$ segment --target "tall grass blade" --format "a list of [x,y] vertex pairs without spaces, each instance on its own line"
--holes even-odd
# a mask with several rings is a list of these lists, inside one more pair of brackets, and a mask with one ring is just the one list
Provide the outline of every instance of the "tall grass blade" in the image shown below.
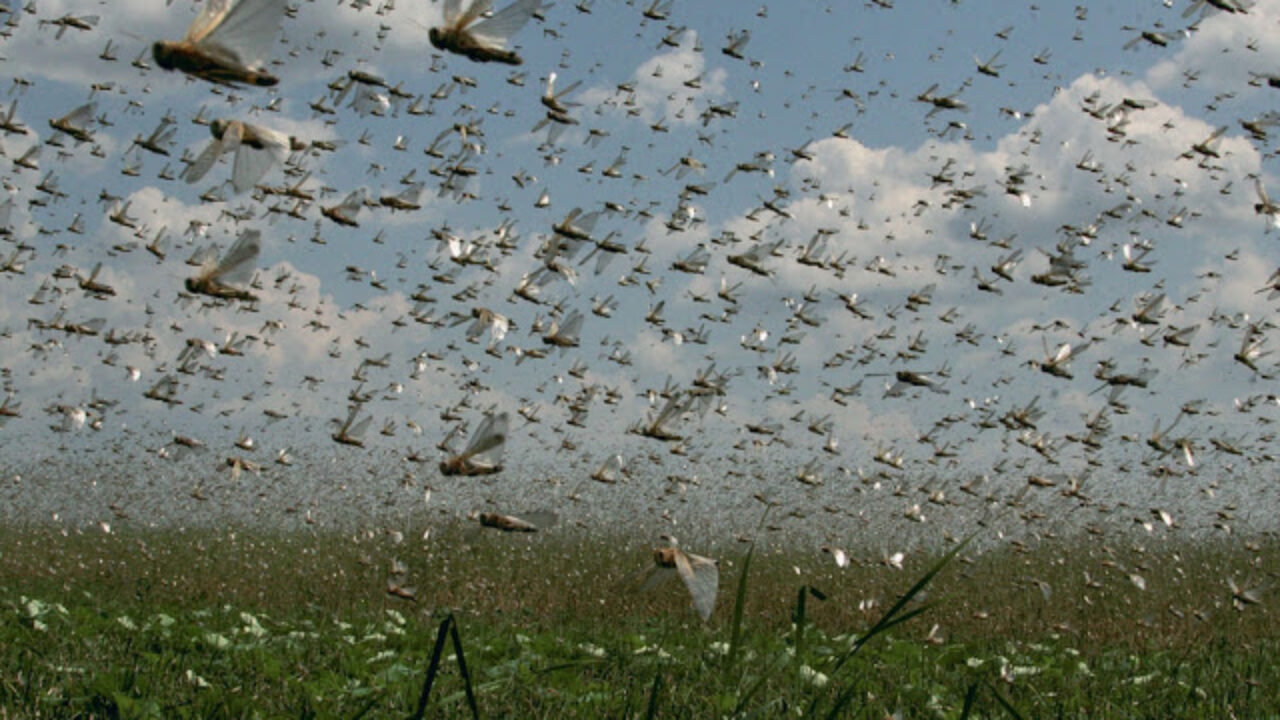
[[439,668],[439,664],[448,635],[448,628],[453,618],[451,613],[441,624],[438,629],[437,638],[433,648],[418,705],[414,714],[410,716],[412,720],[420,720],[424,717],[428,700]]
[[741,650],[742,628],[745,606],[747,583],[755,547],[755,541],[753,540],[744,558],[736,590],[734,607],[732,615],[729,647],[727,655],[727,669],[734,667],[736,663],[737,657]]
[[928,609],[928,605],[905,612],[902,610],[915,599],[941,571],[972,539],[972,534],[943,556],[905,593],[897,601],[869,630],[857,639],[853,646],[836,664],[832,672],[837,671],[868,642],[875,637],[893,627],[912,618]]
[[428,700],[437,675],[446,640],[452,641],[460,672],[462,676],[468,705],[474,719],[479,720],[480,716],[469,673],[466,666],[464,653],[455,618],[451,612],[440,624],[416,712],[411,716],[411,720],[421,720],[425,715]]
[[1024,716],[1002,695],[996,687],[989,682],[986,682],[987,686],[991,691],[996,700],[1004,710],[1017,720],[1024,720]]
[[650,693],[646,714],[646,720],[652,720],[657,717],[659,692],[661,687],[661,682],[662,674],[659,672],[655,674]]
[[966,693],[961,715],[959,716],[959,720],[966,720],[970,717],[976,700],[979,684],[975,682],[970,685]]
[[479,720],[480,715],[469,672],[466,664],[465,657],[456,620],[450,615],[451,624],[450,631],[460,673],[463,679],[468,704],[475,720]]
[[[748,578],[756,544],[754,535],[743,561],[735,595],[735,600],[731,623],[730,639],[726,662],[726,670],[733,668],[736,663],[737,657],[741,650],[742,627],[745,610],[745,604]],[[766,506],[757,528],[757,535],[767,519],[771,506]]]
[[[905,593],[880,618],[869,630],[858,638],[851,647],[836,663],[831,672],[832,677],[872,639],[897,625],[907,621],[927,610],[929,605],[907,611],[903,610],[971,540],[974,535],[970,535],[942,557]],[[838,695],[832,708],[826,717],[830,720],[840,717],[858,690],[858,683],[851,683]],[[816,699],[808,710],[811,717],[816,709]]]
[[809,589],[807,585],[802,585],[798,592],[795,609],[793,613],[793,622],[795,626],[794,635],[794,642],[795,659],[798,664],[804,663],[803,658],[807,595]]

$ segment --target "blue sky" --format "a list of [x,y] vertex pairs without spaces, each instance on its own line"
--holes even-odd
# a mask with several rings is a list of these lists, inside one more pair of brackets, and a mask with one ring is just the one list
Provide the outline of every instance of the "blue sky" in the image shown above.
[[[1275,194],[1273,137],[1254,140],[1239,123],[1274,109],[1277,90],[1252,75],[1276,68],[1276,3],[1261,2],[1242,15],[1155,2],[1016,5],[996,2],[821,4],[672,3],[666,21],[643,20],[641,3],[555,3],[511,41],[525,61],[518,70],[439,53],[426,41],[439,5],[294,2],[270,53],[279,87],[226,89],[130,64],[157,39],[179,39],[200,7],[190,2],[65,3],[36,0],[0,46],[15,82],[2,100],[31,133],[0,138],[10,160],[51,136],[47,121],[95,100],[94,142],[42,147],[36,171],[5,164],[12,233],[0,249],[24,267],[0,276],[5,391],[22,411],[2,426],[13,472],[31,475],[66,449],[142,463],[152,475],[222,475],[225,456],[244,455],[286,481],[295,470],[271,462],[283,447],[302,465],[385,468],[394,461],[434,485],[438,443],[461,421],[474,428],[488,407],[513,413],[504,477],[566,479],[545,492],[545,505],[589,484],[586,476],[609,455],[622,454],[639,477],[718,477],[733,466],[798,503],[877,476],[887,489],[991,477],[1015,494],[1029,476],[1134,478],[1122,499],[1175,505],[1229,478],[1267,475],[1275,357],[1262,355],[1256,373],[1233,358],[1248,336],[1273,344],[1267,281],[1278,262],[1267,218],[1254,213],[1256,177]],[[175,178],[209,140],[199,117],[250,121],[333,149],[300,151],[261,184],[304,183],[319,198],[289,218],[257,191],[205,203],[200,196],[232,176],[229,156],[194,186]],[[247,227],[262,232],[257,308],[179,299],[191,254],[212,243],[224,250]],[[543,285],[540,305],[512,296],[521,279],[549,262],[538,249],[573,208],[600,213],[591,233],[631,247],[597,274],[584,246],[564,261],[577,275]],[[686,389],[711,365],[726,377],[725,393],[677,418],[678,444],[626,432],[662,409],[649,390]],[[401,192],[408,172],[426,183],[418,211],[363,208],[354,229],[328,222],[319,211],[361,187],[374,197]],[[328,87],[357,69],[421,100],[395,99],[384,116],[364,115]],[[373,417],[363,450],[329,440],[353,393],[372,393],[359,415]],[[505,314],[515,325],[490,354],[465,335],[476,307]],[[553,71],[577,122],[549,138],[538,96]],[[579,348],[547,347],[534,329],[577,310],[585,315]],[[230,334],[249,339],[240,355],[202,356],[193,374],[175,372],[191,338],[223,345]],[[104,317],[104,331],[148,340],[119,345],[41,327],[58,316],[77,322]],[[1031,282],[1070,246],[1078,293]],[[177,121],[169,158],[129,148],[168,116]],[[96,264],[116,295],[103,299],[54,274],[64,264],[86,276]],[[1062,344],[1088,345],[1065,379],[1034,368]],[[1109,387],[1093,373],[1104,359],[1119,373],[1151,375],[1108,405]],[[492,267],[450,263],[444,231],[480,246]],[[167,375],[176,377],[179,406],[145,398],[143,393]],[[451,164],[476,169],[449,193],[431,171]],[[763,247],[767,277],[728,262],[756,245]],[[102,16],[88,32],[40,24],[69,14]],[[1098,449],[1077,441],[1100,411],[1111,421]],[[947,391],[891,386],[902,369],[927,376]],[[998,422],[1035,401],[1044,414],[1031,428]],[[671,269],[701,244],[710,258],[701,275]],[[86,410],[87,427],[61,433],[62,408]],[[194,459],[173,442],[175,433],[200,439],[208,449]],[[933,97],[955,96],[965,108],[941,109],[918,98],[934,85]],[[740,60],[721,52],[731,34],[750,32]],[[36,185],[52,171],[65,197],[47,201]],[[164,227],[170,251],[162,261],[143,249]],[[822,230],[817,265],[798,262],[807,243]],[[1144,257],[1150,272],[1124,270],[1125,248]],[[1133,319],[1142,304],[1163,294],[1148,325]],[[465,156],[454,124],[471,125],[474,150]],[[1009,282],[990,268],[1020,251]],[[1123,49],[1144,30],[1173,39]],[[500,249],[494,231],[508,223],[520,239]],[[807,462],[825,490],[792,479]],[[40,306],[27,302],[44,283],[60,290]],[[609,294],[618,304],[610,319],[590,313]],[[1225,125],[1209,156],[1191,148]],[[107,218],[126,202],[135,229]],[[1164,338],[1195,325],[1188,348]],[[582,427],[569,424],[573,402],[588,409]],[[874,460],[883,450],[903,457],[901,469]],[[443,159],[422,152],[442,133]],[[1152,477],[1179,490],[1152,496]],[[183,235],[194,219],[206,224],[202,237]],[[734,303],[717,296],[721,283],[736,287]],[[319,116],[309,105],[323,98],[335,112]],[[855,292],[867,319],[845,308]],[[408,454],[432,458],[432,465],[404,464]],[[994,55],[998,77],[977,72]],[[537,424],[515,414],[537,405]],[[975,271],[1001,294],[979,290]],[[601,174],[620,157],[619,178]]]

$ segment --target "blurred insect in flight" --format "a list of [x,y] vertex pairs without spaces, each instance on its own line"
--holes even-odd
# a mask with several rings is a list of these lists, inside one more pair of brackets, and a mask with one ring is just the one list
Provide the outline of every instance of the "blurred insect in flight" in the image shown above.
[[491,9],[492,0],[474,0],[465,12],[460,12],[460,0],[445,0],[443,10],[444,26],[429,28],[430,43],[436,48],[462,55],[476,62],[496,62],[519,66],[524,60],[513,51],[505,49],[506,42],[523,27],[539,7],[541,0],[518,0],[502,10],[487,17],[482,16]]
[[283,164],[292,148],[291,138],[283,133],[260,126],[238,121],[218,119],[209,123],[213,138],[197,158],[186,169],[181,176],[187,183],[195,183],[201,180],[223,154],[235,152],[232,176],[232,183],[236,193],[242,193],[252,188],[273,167]]
[[639,585],[639,591],[647,591],[657,588],[676,575],[681,578],[692,598],[693,606],[704,622],[708,620],[714,609],[719,581],[718,564],[716,560],[685,552],[678,548],[674,537],[663,534],[662,538],[669,543],[667,547],[655,548],[653,552],[653,565],[639,572],[627,581],[624,585],[633,586]]
[[251,229],[244,231],[218,262],[206,265],[198,275],[186,279],[185,286],[189,292],[202,294],[217,298],[242,300],[253,302],[258,300],[257,296],[236,286],[245,282],[261,249],[260,231]]
[[489,413],[474,434],[463,451],[452,455],[440,463],[440,472],[445,475],[480,475],[496,473],[502,469],[502,450],[507,434],[509,419],[508,413],[504,412],[496,415]]
[[159,66],[167,70],[176,69],[195,77],[218,84],[229,85],[241,84],[268,87],[278,84],[278,78],[260,68],[280,26],[285,10],[286,0],[208,0],[181,41],[158,41],[153,44],[153,56]]

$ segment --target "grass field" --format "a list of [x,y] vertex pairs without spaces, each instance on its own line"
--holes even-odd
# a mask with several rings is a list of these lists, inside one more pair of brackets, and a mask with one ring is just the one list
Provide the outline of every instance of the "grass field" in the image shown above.
[[381,532],[268,534],[260,531],[55,530],[47,527],[5,528],[0,545],[0,717],[408,717],[416,711],[442,621],[453,616],[466,663],[464,675],[452,644],[445,646],[425,716],[470,716],[468,684],[483,717],[1163,717],[1260,717],[1280,707],[1280,631],[1265,591],[1277,564],[1277,544],[1231,539],[1191,544],[1148,536],[1081,537],[1038,545],[965,546],[935,575],[942,554],[906,556],[901,571],[853,549],[854,564],[842,569],[816,551],[744,545],[693,549],[721,560],[719,598],[710,623],[701,623],[678,580],[645,594],[620,590],[650,560],[646,544],[564,528],[552,533],[507,534],[457,526],[434,530],[429,539]]

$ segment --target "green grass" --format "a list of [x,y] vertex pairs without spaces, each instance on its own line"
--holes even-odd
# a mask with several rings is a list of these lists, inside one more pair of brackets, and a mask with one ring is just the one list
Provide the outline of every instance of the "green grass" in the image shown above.
[[[950,563],[941,554],[909,556],[901,572],[868,560],[841,571],[816,551],[758,545],[692,549],[721,559],[721,593],[712,622],[700,623],[678,581],[642,596],[616,590],[649,561],[646,545],[565,530],[547,535],[502,535],[458,526],[400,542],[390,534],[137,531],[66,533],[35,527],[0,531],[0,717],[410,717],[425,697],[424,717],[471,717],[468,685],[481,717],[886,717],[1227,717],[1254,717],[1280,706],[1280,633],[1264,590],[1260,603],[1236,609],[1227,580],[1264,589],[1278,557],[1276,544],[1210,543],[1145,547],[1146,538],[1076,538],[1027,551],[950,546]],[[416,589],[416,602],[387,594],[393,560],[409,567],[396,581]]]

